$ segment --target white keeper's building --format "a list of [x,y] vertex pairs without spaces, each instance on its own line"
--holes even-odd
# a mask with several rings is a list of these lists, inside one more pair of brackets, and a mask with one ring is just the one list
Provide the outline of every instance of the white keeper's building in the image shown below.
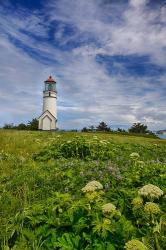
[[56,127],[57,121],[57,96],[56,85],[56,81],[51,77],[53,76],[49,76],[49,78],[43,83],[45,83],[43,93],[43,112],[41,116],[39,118],[39,130],[55,130],[57,126]]

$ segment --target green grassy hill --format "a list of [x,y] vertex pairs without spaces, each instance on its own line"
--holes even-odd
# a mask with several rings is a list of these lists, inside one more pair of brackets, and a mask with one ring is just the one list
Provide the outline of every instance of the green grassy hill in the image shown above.
[[166,191],[166,141],[158,139],[103,133],[32,132],[28,131],[0,130],[0,163],[1,213],[0,232],[1,249],[35,250],[40,249],[91,249],[106,249],[115,250],[126,249],[130,250],[157,249],[166,249],[166,240],[165,236],[166,228],[166,208],[164,192]]

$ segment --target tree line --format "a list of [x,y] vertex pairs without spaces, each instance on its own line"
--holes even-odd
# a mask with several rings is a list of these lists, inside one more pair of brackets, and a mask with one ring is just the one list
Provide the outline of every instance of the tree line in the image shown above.
[[21,123],[17,125],[12,124],[14,123],[5,124],[3,127],[3,129],[9,129],[24,130],[38,130],[38,120],[39,119],[35,118],[33,119],[26,124],[25,123]]
[[156,136],[153,132],[148,129],[147,125],[145,125],[141,123],[137,122],[139,123],[133,123],[133,125],[127,130],[119,128],[116,130],[112,130],[111,127],[109,127],[106,123],[102,121],[102,123],[101,121],[97,127],[96,125],[96,127],[92,125],[88,127],[84,127],[82,130],[82,132],[95,132],[99,131],[104,132],[115,132],[120,133],[137,134],[144,134],[149,135]]
[[[143,134],[150,135],[156,137],[156,136],[153,132],[148,129],[147,125],[145,125],[141,123],[135,123],[127,130],[126,130],[119,128],[117,130],[113,130],[103,121],[96,126],[92,125],[88,127],[83,127],[82,132],[110,132],[126,134]],[[26,124],[25,123],[21,123],[17,125],[11,124],[13,123],[7,124],[6,123],[3,127],[3,129],[7,129],[26,130],[38,130],[38,119],[36,118],[34,118]],[[69,130],[72,131],[78,132],[78,130]]]

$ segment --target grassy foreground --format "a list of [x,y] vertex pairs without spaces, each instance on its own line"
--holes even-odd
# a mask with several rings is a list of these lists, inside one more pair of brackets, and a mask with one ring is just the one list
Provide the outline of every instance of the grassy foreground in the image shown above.
[[0,186],[1,190],[0,203],[1,214],[0,229],[1,234],[0,238],[1,244],[0,249],[11,249],[16,250],[59,249],[66,250],[79,249],[118,250],[122,249],[133,250],[154,249],[159,250],[166,249],[166,198],[164,194],[166,190],[166,141],[158,139],[100,133],[63,133],[16,131],[10,131],[0,130]]

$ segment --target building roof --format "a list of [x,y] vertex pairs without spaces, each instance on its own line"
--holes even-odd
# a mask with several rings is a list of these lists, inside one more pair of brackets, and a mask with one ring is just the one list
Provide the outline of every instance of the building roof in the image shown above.
[[51,115],[53,118],[57,120],[57,118],[53,115],[52,114],[49,110],[47,110],[43,112],[38,118],[39,119],[43,116],[45,116],[47,114]]
[[49,83],[56,83],[56,82],[52,77],[50,74],[49,78],[44,82]]

